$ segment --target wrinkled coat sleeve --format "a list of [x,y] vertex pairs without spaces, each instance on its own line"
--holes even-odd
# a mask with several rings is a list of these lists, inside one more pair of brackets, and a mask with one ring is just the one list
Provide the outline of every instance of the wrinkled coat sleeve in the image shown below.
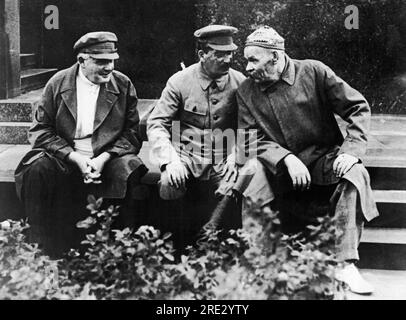
[[339,77],[328,67],[321,62],[318,69],[319,75],[323,82],[324,93],[323,95],[327,100],[326,102],[332,107],[333,111],[348,123],[346,130],[347,134],[341,147],[339,154],[345,153],[356,157],[361,160],[364,155],[365,155],[367,146],[367,137],[370,126],[371,111],[368,103],[362,94],[347,84],[344,80]]
[[147,124],[147,131],[148,139],[152,146],[152,154],[154,159],[160,167],[174,161],[180,161],[180,158],[171,142],[172,134],[171,135],[172,121],[175,119],[182,101],[180,92],[177,90],[173,80],[169,79],[167,84],[157,104],[148,119]]
[[33,124],[29,131],[29,140],[34,150],[37,148],[43,149],[62,160],[70,153],[74,151],[71,145],[63,138],[57,134],[56,123],[56,115],[57,111],[55,98],[54,85],[51,80],[45,87],[40,101],[35,113]]
[[122,156],[126,154],[138,154],[141,148],[142,144],[142,140],[139,127],[139,114],[137,108],[138,99],[134,85],[129,81],[128,82],[127,94],[126,101],[126,115],[124,127],[121,136],[111,145],[107,147],[104,151],[112,154],[116,156]]
[[269,169],[274,173],[277,171],[277,167],[281,160],[282,160],[292,152],[284,148],[277,143],[268,139],[258,125],[258,121],[254,117],[245,103],[239,92],[237,92],[238,116],[238,128],[240,131],[239,135],[244,134],[245,139],[240,139],[244,141],[244,146],[240,143],[238,144],[237,153],[237,163],[241,165],[247,160],[246,155],[242,155],[248,150],[249,158],[256,157]]

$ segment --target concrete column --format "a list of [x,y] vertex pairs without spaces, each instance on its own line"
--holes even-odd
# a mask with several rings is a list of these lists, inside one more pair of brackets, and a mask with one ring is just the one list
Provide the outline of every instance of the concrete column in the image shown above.
[[0,98],[11,98],[19,95],[21,86],[20,73],[20,0],[0,0],[0,82]]

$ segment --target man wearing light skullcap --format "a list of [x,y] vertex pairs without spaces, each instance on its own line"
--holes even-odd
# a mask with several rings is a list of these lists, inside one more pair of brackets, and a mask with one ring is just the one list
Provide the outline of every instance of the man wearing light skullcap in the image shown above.
[[46,85],[35,113],[34,122],[29,132],[29,139],[33,148],[22,160],[15,173],[17,193],[22,201],[30,225],[29,240],[38,243],[45,253],[53,257],[59,257],[70,249],[77,247],[84,238],[84,233],[76,229],[76,223],[85,219],[89,212],[86,209],[86,198],[88,194],[109,199],[114,199],[122,204],[132,202],[132,195],[136,193],[140,177],[146,173],[147,169],[137,155],[142,144],[139,128],[139,117],[137,109],[137,97],[135,89],[129,78],[120,72],[114,70],[115,62],[119,57],[117,47],[118,38],[113,32],[93,32],[83,35],[74,45],[73,49],[78,61],[68,69],[62,70],[52,77]]
[[[353,263],[359,260],[358,247],[364,221],[370,221],[379,215],[372,194],[369,175],[362,163],[366,151],[370,117],[370,107],[364,97],[320,61],[291,59],[285,52],[285,40],[272,28],[266,26],[258,29],[248,36],[245,45],[244,55],[247,61],[246,70],[250,77],[238,88],[237,97],[239,112],[239,129],[256,130],[256,156],[246,162],[240,173],[240,177],[235,186],[235,190],[241,190],[244,196],[254,201],[261,201],[263,205],[279,210],[283,229],[287,232],[299,232],[304,226],[316,221],[317,211],[312,204],[316,202],[325,204],[339,220],[343,235],[337,243],[337,256],[346,266],[336,274],[338,279],[347,283],[352,291],[359,293],[372,293],[372,288],[361,276]],[[347,122],[346,135],[344,138],[335,119],[335,113]]]

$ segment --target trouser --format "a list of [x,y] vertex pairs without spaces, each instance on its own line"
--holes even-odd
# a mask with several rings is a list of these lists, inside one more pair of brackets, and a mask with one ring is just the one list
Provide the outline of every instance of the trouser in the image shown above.
[[[76,228],[76,223],[86,218],[90,213],[86,208],[88,194],[94,194],[92,186],[84,184],[82,174],[76,166],[69,164],[63,167],[52,157],[41,157],[31,164],[24,174],[21,198],[30,227],[28,231],[28,242],[37,243],[45,254],[58,258],[71,248],[79,248],[89,230]],[[120,228],[132,223],[124,217],[133,216],[134,205],[126,198],[122,207],[129,209],[120,212],[117,223]],[[105,206],[109,204],[109,200],[105,200]],[[132,189],[129,184],[128,195]],[[136,181],[132,181],[131,185],[136,185]],[[113,204],[119,204],[115,200]]]
[[221,184],[224,183],[221,173],[211,169],[208,180],[200,180],[192,177],[187,180],[185,188],[177,188],[169,183],[167,171],[162,172],[160,181],[158,183],[159,192],[162,198],[170,202],[177,199],[182,199],[184,212],[186,216],[181,223],[185,228],[183,230],[190,235],[185,238],[189,239],[198,235],[201,229],[207,222],[212,220],[213,214],[219,214],[222,218],[216,219],[220,224],[216,227],[227,230],[241,228],[241,197],[230,197],[226,204],[223,200],[225,196],[216,192]]
[[338,225],[341,229],[343,235],[337,239],[336,247],[338,259],[342,261],[349,260],[359,260],[358,248],[365,219],[360,206],[359,193],[356,187],[350,182],[344,179],[330,185],[318,185],[312,184],[310,191],[293,191],[292,183],[288,172],[284,170],[276,174],[271,174],[260,161],[252,158],[243,169],[235,187],[236,191],[240,192],[244,197],[264,206],[272,204],[274,209],[278,210],[281,218],[282,230],[287,233],[295,233],[304,230],[305,226],[317,222],[317,218],[331,212],[337,217]]

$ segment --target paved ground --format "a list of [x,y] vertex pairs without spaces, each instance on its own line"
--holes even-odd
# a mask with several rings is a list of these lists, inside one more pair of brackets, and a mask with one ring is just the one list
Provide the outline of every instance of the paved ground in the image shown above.
[[347,298],[349,300],[406,300],[406,271],[378,270],[372,270],[364,269],[360,271],[365,278],[365,279],[371,283],[375,288],[375,292],[369,296],[365,296],[348,293]]

